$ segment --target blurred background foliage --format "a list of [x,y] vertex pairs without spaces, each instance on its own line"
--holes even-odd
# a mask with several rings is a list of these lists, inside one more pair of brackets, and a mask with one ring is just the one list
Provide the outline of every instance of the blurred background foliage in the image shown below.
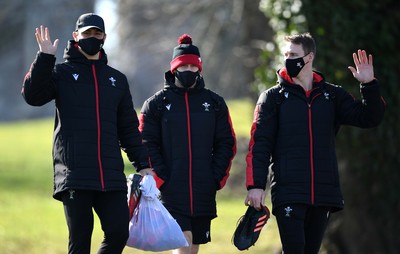
[[[363,253],[398,253],[400,249],[398,238],[400,224],[397,219],[400,209],[399,137],[399,76],[400,72],[398,42],[400,38],[400,2],[396,0],[346,0],[327,1],[305,0],[167,0],[163,1],[151,0],[84,0],[37,0],[31,1],[16,0],[0,2],[0,29],[3,39],[0,45],[0,118],[2,122],[52,116],[55,105],[51,103],[39,109],[26,105],[20,95],[22,81],[38,49],[33,30],[41,24],[48,26],[53,39],[60,38],[57,60],[62,62],[62,52],[75,27],[75,22],[80,14],[94,11],[105,17],[107,37],[105,49],[109,56],[109,64],[125,73],[132,87],[135,106],[140,108],[144,100],[162,87],[164,71],[168,70],[173,48],[181,33],[189,33],[200,50],[204,64],[203,73],[208,87],[216,91],[227,99],[241,99],[255,101],[261,91],[276,83],[276,70],[282,67],[282,57],[279,49],[283,35],[300,32],[310,32],[315,38],[317,45],[315,68],[323,73],[328,81],[342,86],[359,98],[359,87],[346,66],[353,65],[351,54],[361,47],[374,56],[375,75],[382,84],[382,94],[388,104],[384,121],[379,127],[369,130],[344,127],[340,130],[337,140],[343,190],[346,202],[346,209],[334,216],[323,245],[328,253],[354,254]],[[239,136],[238,149],[235,167],[244,167],[247,138]],[[236,188],[243,188],[241,174],[232,175],[230,187],[233,194]]]
[[107,0],[90,0],[86,1],[72,0],[36,0],[32,1],[17,0],[13,1],[0,1],[0,29],[5,39],[0,48],[1,57],[0,62],[0,121],[6,121],[52,115],[54,111],[53,105],[47,105],[39,110],[26,105],[19,94],[24,76],[35,56],[38,48],[34,33],[36,28],[42,24],[49,27],[52,39],[60,38],[56,61],[61,62],[64,49],[75,27],[75,23],[80,14],[95,11],[105,19],[107,38],[104,47],[108,56],[109,64],[125,73],[130,83],[135,107],[140,108],[145,100],[162,87],[165,73],[169,68],[173,50],[180,35],[187,33],[192,36],[194,45],[199,47],[203,63],[203,73],[207,86],[228,98],[248,97],[254,70],[258,64],[258,57],[266,40],[272,40],[272,31],[269,26],[267,18],[259,9],[257,1],[234,0],[204,0],[200,1],[180,0],[159,1],[155,0],[121,0],[117,1]]

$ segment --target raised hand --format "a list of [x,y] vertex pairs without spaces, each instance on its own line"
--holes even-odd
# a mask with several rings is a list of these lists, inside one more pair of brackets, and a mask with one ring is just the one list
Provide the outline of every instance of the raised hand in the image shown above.
[[37,44],[38,42],[40,52],[46,53],[48,54],[55,55],[56,53],[59,41],[59,39],[56,39],[53,44],[50,37],[49,29],[48,28],[41,25],[40,28],[36,28],[35,37],[36,35]]
[[353,59],[355,64],[355,68],[351,66],[348,67],[349,69],[357,80],[362,83],[367,83],[373,80],[374,78],[373,63],[373,59],[371,54],[367,57],[366,51],[365,50],[361,50],[359,49],[357,53],[353,53]]

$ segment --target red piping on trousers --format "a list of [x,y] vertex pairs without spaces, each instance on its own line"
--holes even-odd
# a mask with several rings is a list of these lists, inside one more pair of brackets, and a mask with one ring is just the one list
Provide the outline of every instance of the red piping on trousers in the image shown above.
[[99,102],[99,98],[98,83],[97,78],[95,65],[93,63],[92,68],[92,70],[94,79],[95,91],[96,107],[96,111],[97,131],[97,147],[98,159],[99,167],[100,179],[103,192],[105,189],[103,171],[101,156],[101,130],[100,121]]

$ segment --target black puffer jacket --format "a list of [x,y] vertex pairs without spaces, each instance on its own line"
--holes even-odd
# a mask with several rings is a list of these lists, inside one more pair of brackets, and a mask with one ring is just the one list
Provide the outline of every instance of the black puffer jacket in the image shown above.
[[170,211],[191,216],[216,216],[216,191],[223,187],[228,177],[232,160],[236,152],[236,141],[227,106],[223,98],[204,87],[203,79],[199,80],[196,87],[188,90],[176,87],[174,83],[174,75],[170,72],[166,72],[166,78],[165,89],[160,91],[146,101],[143,106],[140,119],[142,132],[144,141],[148,148],[153,168],[157,174],[156,180],[160,188],[164,204]]
[[361,90],[362,100],[356,100],[348,93],[340,87],[326,83],[321,73],[314,72],[314,78],[313,89],[306,94],[303,88],[290,82],[285,70],[278,72],[278,84],[262,93],[257,103],[247,158],[247,189],[260,188],[265,189],[268,175],[268,168],[270,167],[270,181],[273,209],[283,204],[292,203],[299,203],[332,207],[332,211],[342,210],[344,203],[340,188],[338,168],[335,147],[335,136],[340,125],[351,125],[363,128],[375,127],[380,123],[383,117],[385,105],[380,95],[378,81],[375,80],[367,84],[361,84]]
[[53,145],[54,175],[54,197],[60,200],[60,192],[69,189],[81,189],[105,191],[116,190],[126,190],[126,178],[124,172],[124,165],[121,153],[121,148],[125,151],[138,170],[149,166],[147,151],[142,144],[141,134],[138,130],[138,119],[134,109],[128,83],[125,75],[107,65],[107,57],[102,49],[100,60],[89,60],[80,53],[75,42],[70,40],[64,53],[65,63],[55,65],[55,56],[39,53],[25,78],[22,93],[27,103],[36,106],[44,105],[54,99],[56,104],[54,138]]

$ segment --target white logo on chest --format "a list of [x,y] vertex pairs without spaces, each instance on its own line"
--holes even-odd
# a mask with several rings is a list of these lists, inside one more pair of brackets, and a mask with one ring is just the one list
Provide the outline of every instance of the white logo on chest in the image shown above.
[[212,106],[207,102],[205,102],[201,105],[204,107],[204,111],[209,111],[209,107]]
[[115,82],[117,82],[115,81],[117,80],[112,77],[110,77],[109,80],[111,81],[111,85],[115,87],[116,86]]

